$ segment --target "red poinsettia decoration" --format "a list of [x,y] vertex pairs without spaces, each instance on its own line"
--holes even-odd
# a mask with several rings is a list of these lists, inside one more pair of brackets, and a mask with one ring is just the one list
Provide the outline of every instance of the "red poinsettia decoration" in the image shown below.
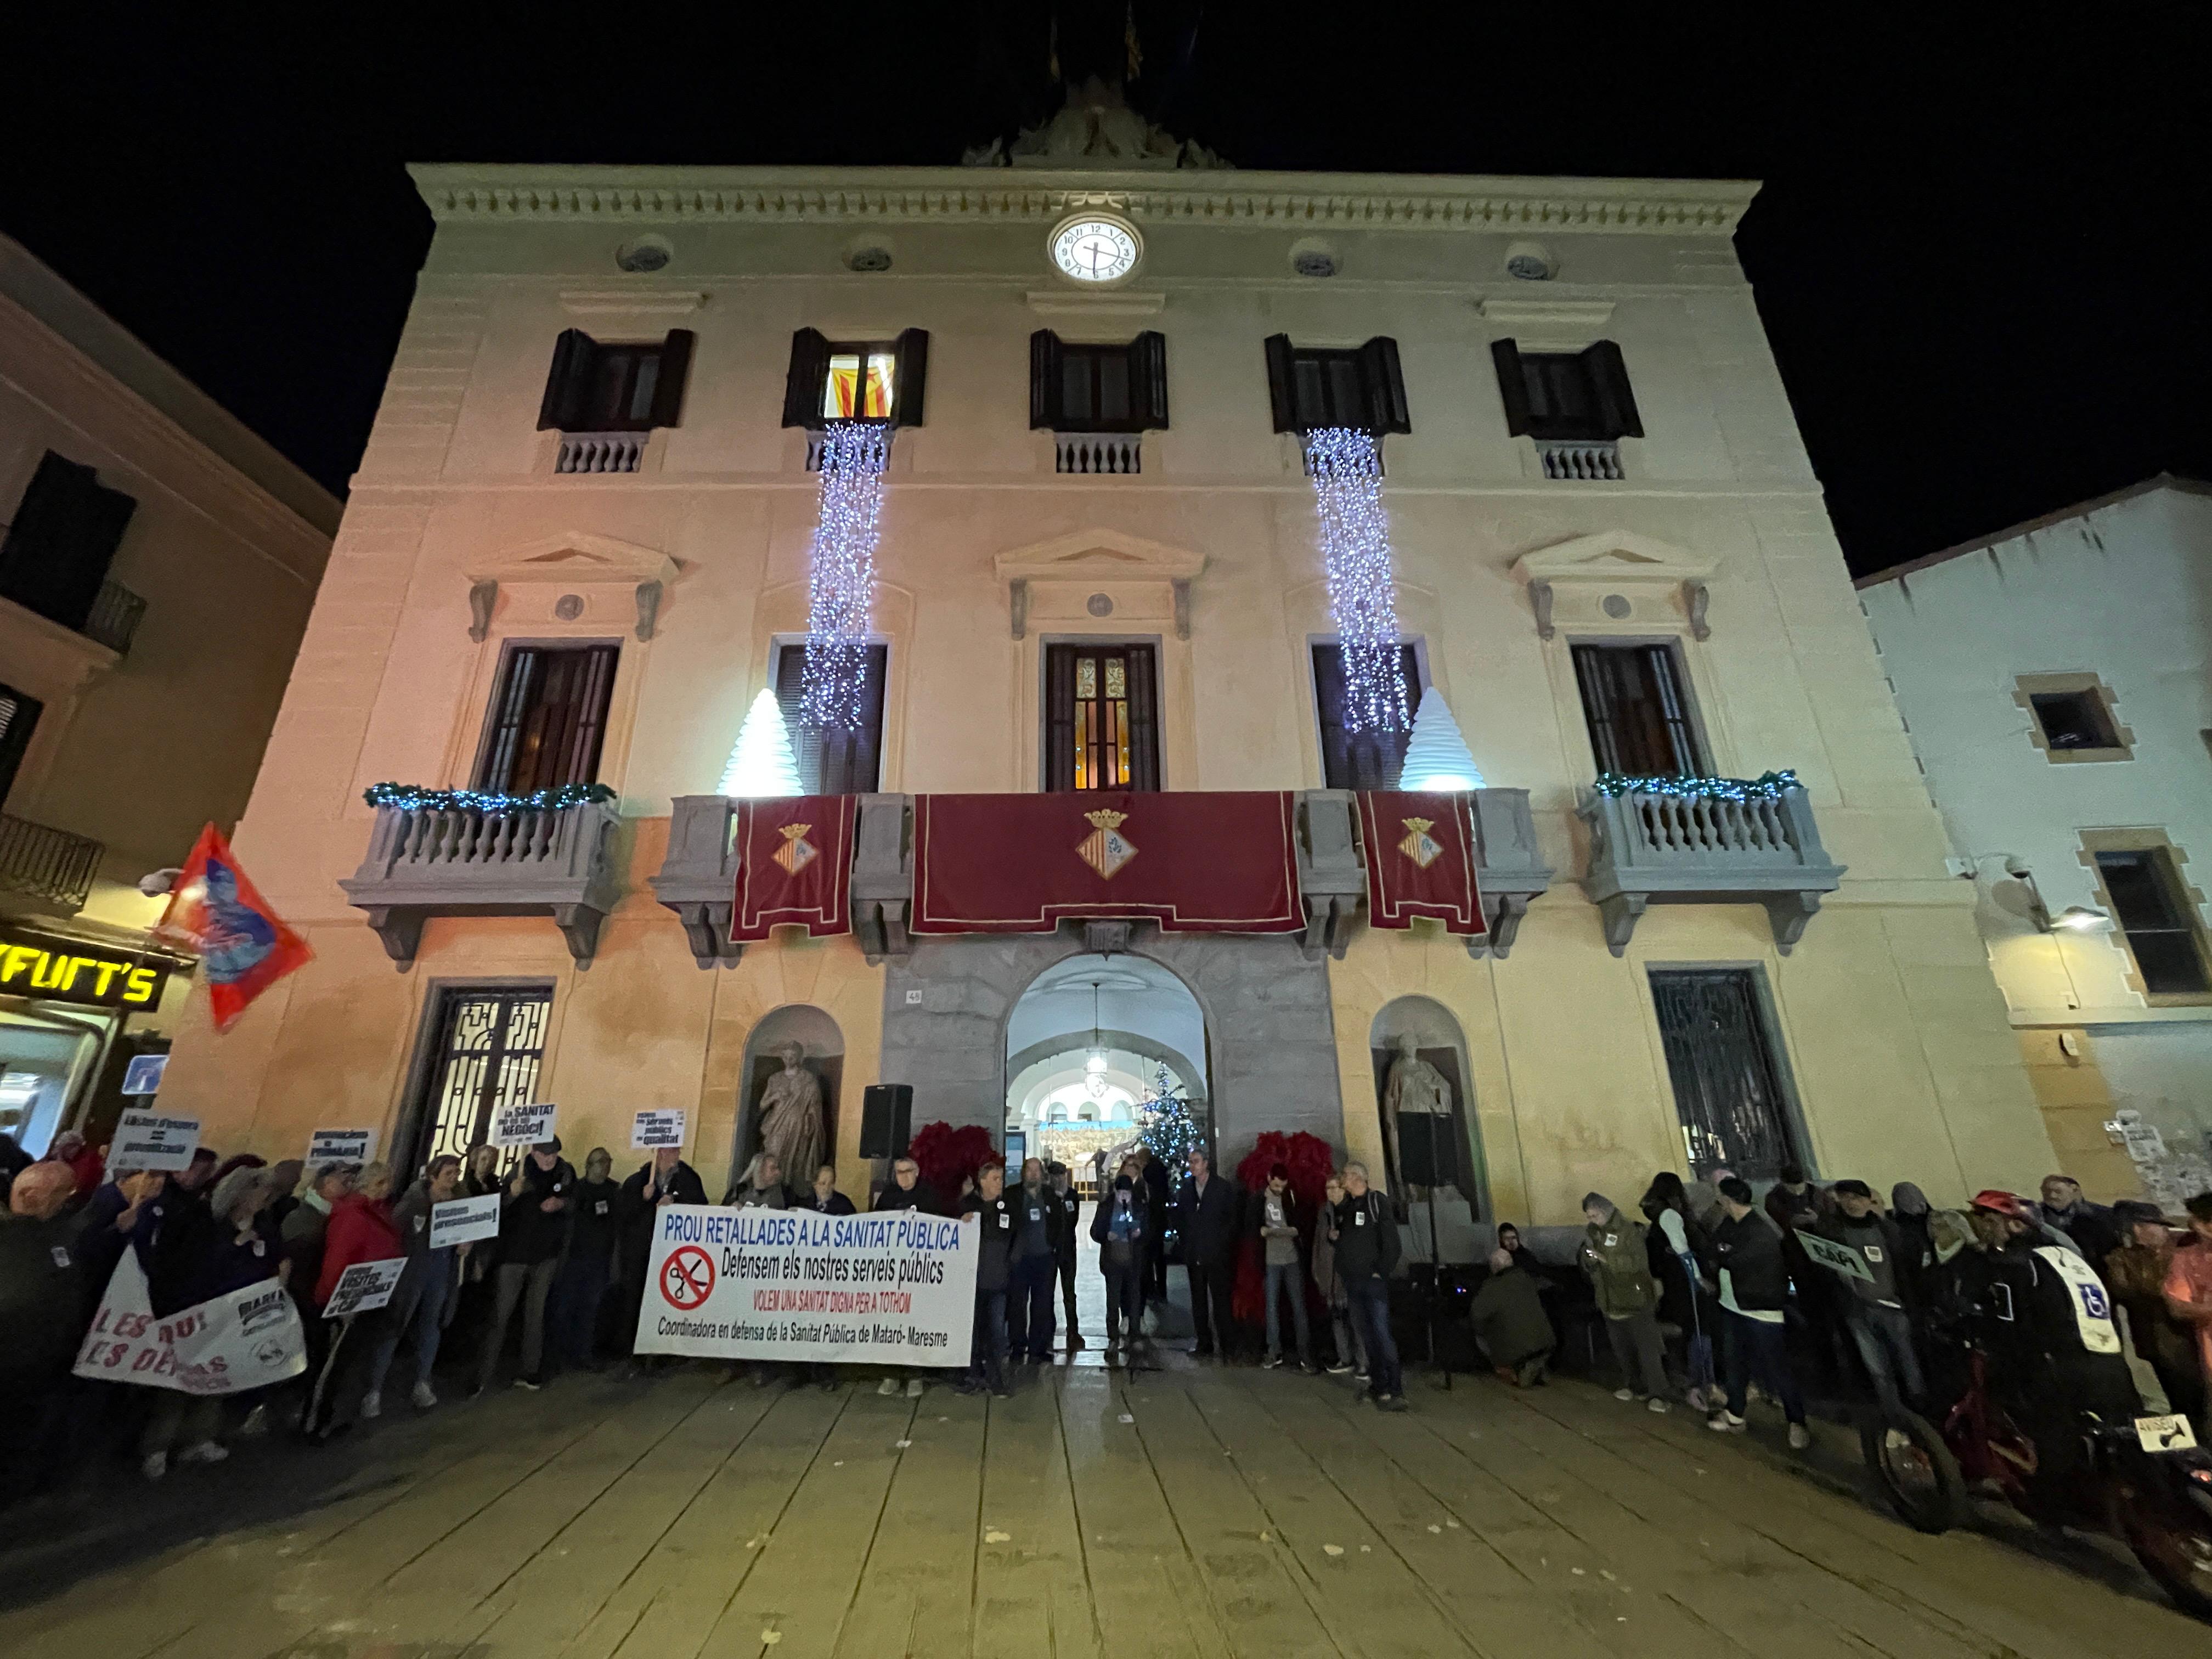
[[[1286,1166],[1304,1249],[1310,1249],[1315,1218],[1324,1198],[1325,1182],[1334,1166],[1334,1153],[1328,1143],[1304,1131],[1288,1136],[1273,1130],[1260,1136],[1253,1150],[1235,1168],[1238,1184],[1249,1194],[1264,1190],[1272,1166],[1279,1162]],[[1263,1256],[1257,1237],[1249,1234],[1240,1252],[1231,1310],[1240,1322],[1261,1322],[1265,1318]],[[1310,1274],[1301,1278],[1310,1310],[1322,1308]]]
[[908,1152],[918,1165],[921,1177],[948,1203],[958,1194],[962,1182],[998,1155],[989,1131],[979,1126],[965,1126],[956,1129],[942,1120],[925,1125],[912,1135]]

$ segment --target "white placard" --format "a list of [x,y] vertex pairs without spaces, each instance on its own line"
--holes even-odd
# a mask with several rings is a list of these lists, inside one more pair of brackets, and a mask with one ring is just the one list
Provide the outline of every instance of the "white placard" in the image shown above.
[[135,1249],[125,1249],[73,1367],[77,1376],[210,1395],[254,1389],[301,1374],[306,1368],[304,1330],[289,1292],[273,1277],[158,1320],[151,1312],[148,1286]]
[[178,1116],[150,1111],[125,1111],[118,1121],[106,1163],[110,1170],[179,1171],[188,1167],[199,1144],[201,1125],[197,1118]]
[[496,1192],[477,1197],[451,1200],[433,1205],[431,1214],[430,1248],[434,1249],[497,1236],[502,1195]]
[[2198,1444],[2188,1418],[2178,1414],[2136,1417],[2133,1422],[2141,1448],[2146,1452],[2159,1453],[2194,1449]]
[[324,1309],[325,1317],[334,1318],[381,1309],[390,1303],[407,1265],[404,1257],[356,1263],[346,1267]]
[[1866,1261],[1857,1249],[1802,1230],[1796,1235],[1812,1260],[1846,1278],[1873,1282],[1874,1276]]
[[638,1111],[635,1115],[630,1146],[634,1150],[681,1149],[684,1142],[686,1114],[682,1109]]
[[488,1143],[497,1147],[531,1146],[553,1138],[556,1106],[550,1102],[499,1108],[495,1115]]
[[964,1366],[969,1363],[980,1224],[903,1212],[833,1217],[812,1212],[667,1206],[656,1211],[645,1294],[635,1340],[635,1352],[727,1358]]
[[309,1171],[328,1162],[363,1165],[374,1158],[378,1133],[373,1128],[319,1128],[313,1133],[305,1162]]

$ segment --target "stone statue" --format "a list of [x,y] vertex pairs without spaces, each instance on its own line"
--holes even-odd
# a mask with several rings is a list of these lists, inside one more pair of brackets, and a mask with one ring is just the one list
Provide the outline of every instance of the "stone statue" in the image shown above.
[[803,1191],[823,1161],[824,1130],[822,1090],[817,1077],[804,1066],[804,1046],[791,1041],[777,1048],[784,1069],[769,1078],[757,1101],[758,1148],[778,1158],[784,1183]]
[[[1417,1038],[1409,1033],[1397,1038],[1398,1053],[1388,1073],[1382,1102],[1384,1127],[1395,1176],[1406,1201],[1433,1197],[1440,1201],[1462,1198],[1453,1181],[1456,1170],[1450,1084],[1442,1073],[1419,1056]],[[1437,1173],[1442,1178],[1434,1186],[1417,1185],[1405,1177],[1401,1146],[1401,1121],[1409,1115],[1426,1119],[1426,1126],[1414,1133],[1427,1135],[1433,1150]]]

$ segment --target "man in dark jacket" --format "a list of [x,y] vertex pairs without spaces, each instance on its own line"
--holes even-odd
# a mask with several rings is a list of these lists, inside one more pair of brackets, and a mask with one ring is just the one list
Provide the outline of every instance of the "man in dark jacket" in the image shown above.
[[1369,1396],[1380,1410],[1407,1410],[1398,1353],[1390,1328],[1388,1284],[1399,1262],[1401,1244],[1394,1213],[1383,1195],[1370,1188],[1364,1164],[1352,1161],[1346,1165],[1343,1180],[1345,1196],[1335,1206],[1336,1236],[1333,1263],[1369,1361]]
[[67,1164],[52,1160],[27,1165],[11,1184],[7,1206],[0,1211],[0,1503],[28,1491],[51,1462],[68,1380],[98,1295],[80,1259],[79,1241],[85,1224],[83,1211],[67,1208],[75,1191],[75,1176]]
[[1708,1420],[1716,1431],[1744,1431],[1748,1381],[1753,1375],[1783,1402],[1791,1448],[1802,1450],[1811,1443],[1803,1405],[1786,1352],[1784,1334],[1790,1274],[1784,1253],[1782,1235],[1771,1219],[1754,1208],[1751,1188],[1739,1176],[1729,1176],[1718,1183],[1724,1218],[1712,1233],[1724,1324],[1728,1398],[1725,1407]]
[[573,1218],[566,1259],[560,1269],[552,1298],[557,1340],[555,1351],[562,1365],[572,1367],[596,1366],[601,1311],[611,1276],[621,1223],[618,1209],[622,1189],[611,1177],[611,1153],[603,1146],[589,1152],[583,1176],[575,1183],[569,1211]]
[[1178,1224],[1188,1283],[1195,1338],[1194,1353],[1204,1358],[1219,1350],[1225,1357],[1235,1340],[1231,1301],[1240,1238],[1238,1196],[1231,1183],[1212,1175],[1206,1153],[1194,1149],[1188,1158],[1190,1174],[1184,1179],[1178,1198]]
[[1066,1347],[1070,1352],[1087,1346],[1078,1328],[1075,1275],[1077,1259],[1076,1236],[1079,1218],[1080,1199],[1073,1186],[1072,1173],[1066,1164],[1056,1161],[1048,1164],[1047,1170],[1054,1188],[1066,1207],[1069,1224],[1062,1238],[1057,1259],[1058,1273],[1068,1338]]
[[1885,1411],[1894,1415],[1903,1403],[1918,1408],[1926,1390],[1912,1334],[1913,1322],[1905,1260],[1909,1248],[1898,1225],[1880,1212],[1871,1189],[1863,1182],[1842,1179],[1831,1188],[1838,1206],[1838,1214],[1812,1231],[1815,1236],[1854,1251],[1868,1277],[1835,1272],[1845,1291],[1844,1322]]
[[1117,1173],[1103,1190],[1089,1232],[1099,1247],[1100,1267],[1105,1284],[1107,1355],[1109,1364],[1116,1347],[1124,1347],[1125,1354],[1143,1339],[1142,1317],[1146,1276],[1149,1257],[1148,1239],[1157,1226],[1150,1208],[1150,1192],[1142,1178],[1141,1164],[1133,1153],[1123,1157]]
[[1508,1249],[1499,1249],[1490,1256],[1490,1273],[1471,1301],[1469,1316],[1474,1333],[1500,1379],[1522,1388],[1543,1384],[1549,1358],[1556,1347],[1556,1334],[1544,1307],[1537,1281]]
[[1009,1340],[1013,1359],[1042,1363],[1050,1359],[1054,1333],[1054,1289],[1063,1246],[1073,1243],[1073,1212],[1069,1202],[1048,1182],[1042,1160],[1030,1157],[1023,1164],[1021,1187],[1011,1196],[1016,1213],[1008,1300]]
[[2045,1223],[2065,1234],[2101,1277],[2105,1273],[2106,1256],[2124,1242],[2121,1227],[2108,1207],[2090,1202],[2084,1197],[2079,1182],[2068,1175],[2054,1174],[2045,1177],[2040,1187],[2042,1217]]
[[[921,1177],[918,1164],[911,1157],[901,1156],[893,1161],[891,1181],[876,1192],[871,1204],[871,1212],[910,1212],[936,1216],[946,1213],[939,1194]],[[909,1400],[923,1397],[928,1383],[930,1367],[893,1367],[879,1382],[878,1394],[891,1397],[902,1392]]]
[[520,1303],[523,1312],[522,1367],[514,1386],[533,1391],[542,1387],[546,1305],[572,1226],[571,1201],[577,1182],[574,1168],[560,1157],[562,1141],[556,1137],[532,1146],[507,1183],[501,1212],[500,1253],[494,1310],[486,1331],[471,1395],[481,1394],[494,1379],[508,1326]]
[[1012,1396],[1005,1369],[1007,1345],[1006,1309],[1016,1218],[1016,1208],[1004,1194],[1004,1165],[995,1162],[984,1165],[977,1173],[977,1191],[961,1218],[979,1223],[979,1249],[969,1370],[957,1389],[964,1395],[981,1392],[987,1386],[1000,1397]]
[[1175,1204],[1174,1179],[1164,1163],[1140,1143],[1135,1150],[1141,1159],[1139,1175],[1146,1188],[1146,1208],[1156,1224],[1148,1242],[1148,1264],[1145,1293],[1147,1301],[1164,1304],[1167,1298],[1167,1264],[1166,1224]]
[[[621,1346],[626,1352],[633,1347],[644,1297],[654,1227],[661,1209],[670,1205],[704,1206],[708,1201],[702,1178],[674,1147],[656,1148],[649,1160],[624,1181],[616,1202],[617,1269],[621,1285]],[[658,1367],[667,1356],[652,1355],[633,1358],[633,1370]]]

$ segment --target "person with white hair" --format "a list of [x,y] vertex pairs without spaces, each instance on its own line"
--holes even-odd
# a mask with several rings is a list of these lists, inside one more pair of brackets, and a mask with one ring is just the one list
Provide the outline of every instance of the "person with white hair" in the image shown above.
[[1395,1344],[1389,1325],[1389,1281],[1399,1263],[1401,1249],[1395,1217],[1382,1194],[1370,1189],[1365,1164],[1353,1160],[1344,1167],[1345,1197],[1335,1205],[1335,1270],[1345,1288],[1352,1316],[1370,1361],[1369,1397],[1378,1409],[1395,1412],[1407,1410]]

